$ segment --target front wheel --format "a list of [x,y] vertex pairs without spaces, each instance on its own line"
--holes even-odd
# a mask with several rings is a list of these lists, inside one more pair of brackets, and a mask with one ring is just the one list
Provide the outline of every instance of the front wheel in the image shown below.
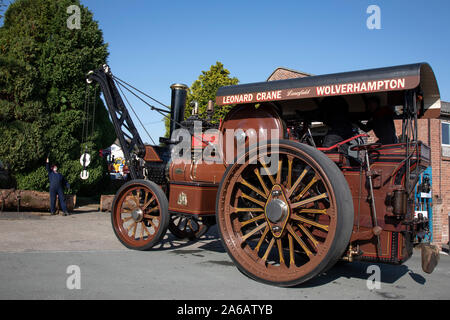
[[162,240],[167,231],[169,220],[167,197],[159,186],[153,182],[146,180],[132,180],[121,187],[113,200],[111,216],[113,229],[119,241],[128,248],[136,250],[149,250],[156,244]]
[[252,148],[228,167],[220,184],[216,202],[216,217],[219,231],[223,244],[231,258],[240,270],[249,277],[265,283],[281,286],[293,286],[304,282],[323,272],[334,264],[342,255],[349,242],[353,225],[353,205],[352,198],[347,182],[339,169],[326,155],[312,147],[295,142],[282,140],[262,146]]

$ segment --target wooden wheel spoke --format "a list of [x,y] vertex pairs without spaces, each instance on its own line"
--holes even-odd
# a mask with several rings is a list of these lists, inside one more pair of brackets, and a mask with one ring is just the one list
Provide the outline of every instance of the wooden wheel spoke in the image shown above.
[[131,193],[136,205],[136,207],[140,207],[139,193],[139,191],[135,191],[138,193],[136,195],[132,193]]
[[276,179],[276,183],[279,184],[281,183],[281,174],[283,161],[281,158],[278,162],[278,167]]
[[254,186],[245,180],[246,179],[241,178],[240,183],[244,185],[252,190],[257,193],[265,199],[267,199],[267,198],[266,194],[259,189]]
[[264,219],[265,215],[266,214],[262,214],[260,215],[245,221],[241,222],[241,228],[244,227],[244,226],[259,220]]
[[143,217],[145,220],[151,220],[159,216],[148,215],[150,214],[144,214]]
[[264,212],[264,209],[262,208],[232,208],[232,212],[238,212],[236,213],[241,212]]
[[264,223],[256,227],[251,231],[243,236],[242,235],[242,240],[243,242],[246,241],[246,240],[257,232],[261,230],[263,228],[267,226],[267,222],[264,222]]
[[301,199],[305,194],[312,186],[313,185],[319,180],[317,176],[314,176],[308,184],[299,194],[294,200],[295,201],[297,201]]
[[137,225],[139,224],[135,223],[134,222],[133,232],[132,230],[132,235],[130,236],[135,237],[136,232],[137,228]]
[[136,223],[137,222],[132,222],[131,224],[126,227],[127,231],[129,232],[131,229]]
[[144,206],[147,202],[149,192],[146,192],[144,189],[145,194],[144,199],[144,200],[143,204],[144,202]]
[[156,229],[156,227],[151,218],[150,218],[145,221],[149,222],[152,227]]
[[261,206],[262,207],[266,206],[265,205],[265,203],[254,198],[242,192],[240,196],[243,198],[247,199]]
[[263,167],[264,170],[271,181],[272,185],[275,185],[276,183],[275,179],[273,177],[270,173],[269,169],[267,167],[266,163],[261,160],[259,160],[259,161]]
[[133,195],[131,196],[129,196],[124,202],[124,203],[126,202],[128,207],[131,208],[128,210],[133,210],[137,208],[137,205]]
[[292,156],[288,156],[288,169],[287,182],[287,186],[286,184],[287,189],[289,189],[291,188],[292,180],[292,170],[293,160]]
[[269,226],[266,226],[266,227],[257,244],[257,245],[254,250],[255,250],[256,253],[258,253],[263,242],[267,235],[269,231]]
[[155,207],[145,212],[148,213],[143,215],[145,216],[143,217],[148,216],[148,214],[154,212],[160,209],[158,208],[160,207],[156,206]]
[[296,208],[316,201],[328,197],[327,193],[322,193],[322,194],[312,197],[306,199],[295,203],[291,204],[291,209],[295,209]]
[[305,243],[301,239],[292,228],[293,227],[289,224],[288,223],[286,227],[288,231],[299,244],[302,248],[308,257],[312,255],[312,253],[308,248]]
[[268,246],[265,252],[265,253],[262,258],[265,262],[266,261],[271,250],[275,242],[275,238],[272,237],[271,241],[270,241]]
[[294,248],[293,239],[291,235],[289,233],[288,235],[289,248],[290,264],[289,262],[290,267],[294,265],[295,265],[294,252]]
[[257,168],[253,170],[255,171],[254,172],[258,179],[260,183],[263,188],[266,195],[265,199],[267,199],[267,197],[269,193],[269,191],[265,183],[262,178],[262,176],[261,176],[258,168]]
[[126,204],[126,207],[128,207],[124,209],[129,211],[127,212],[131,212],[134,209],[136,208],[136,204],[134,200],[135,199],[127,198],[124,200],[124,204]]
[[278,249],[279,256],[280,262],[280,264],[285,264],[283,253],[283,249],[281,239],[277,239],[276,241]]
[[[150,200],[147,202],[145,201],[142,210],[144,210],[157,198],[154,196],[152,196]],[[147,198],[148,193],[146,195],[146,199],[144,200],[148,199]]]
[[143,226],[142,230],[146,230],[144,231],[146,232],[148,236],[152,236],[151,235],[148,229],[145,225],[146,224],[142,223],[142,228]]
[[307,208],[303,208],[298,211],[298,214],[305,213],[319,214],[323,214],[327,215],[327,209],[317,209]]
[[303,223],[304,223],[317,227],[326,231],[328,231],[328,226],[326,225],[321,224],[317,222],[300,216],[294,214],[290,217],[294,220],[299,221]]
[[305,176],[307,174],[309,170],[306,167],[297,179],[292,187],[288,190],[287,195],[288,198],[290,198],[297,188]]
[[131,216],[130,217],[122,218],[122,222],[124,223],[134,218]]
[[140,239],[143,239],[144,237],[144,233],[143,224],[145,223],[141,222],[138,224],[141,226],[140,231]]
[[301,224],[299,222],[297,225],[299,226],[303,234],[304,234],[309,238],[316,248],[318,248],[319,243],[315,237],[307,230],[308,229]]

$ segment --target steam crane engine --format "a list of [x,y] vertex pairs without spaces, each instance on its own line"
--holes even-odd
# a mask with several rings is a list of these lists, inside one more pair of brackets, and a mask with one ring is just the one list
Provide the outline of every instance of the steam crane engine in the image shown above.
[[[199,120],[197,104],[191,117],[184,121],[187,85],[173,84],[170,111],[154,107],[134,93],[131,88],[150,99],[154,99],[114,76],[107,65],[88,74],[88,82],[97,81],[100,85],[120,143],[133,178],[119,189],[112,204],[111,219],[115,235],[127,248],[138,250],[149,250],[163,239],[168,228],[177,238],[197,238],[204,234],[209,226],[217,222],[217,229],[223,245],[235,265],[246,275],[261,282],[281,286],[295,286],[329,270],[339,259],[401,264],[412,256],[413,241],[419,227],[414,217],[413,191],[421,172],[431,165],[431,149],[418,138],[418,117],[428,117],[440,102],[439,90],[431,67],[425,63],[407,65],[334,74],[221,87],[216,93],[216,106],[235,104],[228,112],[218,128],[212,124],[213,102],[209,103],[207,111],[210,120]],[[392,132],[398,143],[366,143],[360,139],[364,134],[356,134],[331,146],[323,146],[326,135],[334,133],[328,119],[332,109],[340,125],[349,121],[369,121],[373,115],[365,111],[369,98],[382,102],[392,118],[384,126],[391,129],[395,120],[401,121],[401,135]],[[153,110],[170,118],[170,138],[159,138],[160,145],[145,145],[140,137],[124,103],[122,87],[132,93]],[[439,249],[430,244],[422,246],[422,269],[430,274],[438,263]],[[183,161],[176,161],[181,149]],[[179,145],[187,143],[189,152]],[[219,160],[207,161],[208,155]],[[203,130],[197,130],[200,122]]]
[[[119,91],[124,95],[123,87],[149,106],[153,110],[167,117],[170,116],[170,126],[169,137],[171,137],[174,131],[182,127],[193,133],[194,121],[201,121],[204,129],[214,127],[208,120],[200,120],[196,113],[184,121],[187,93],[188,87],[183,84],[171,84],[171,102],[170,111],[155,107],[147,103],[128,88],[130,87],[144,95],[149,96],[114,76],[108,65],[103,65],[103,67],[88,73],[87,80],[89,84],[95,81],[99,83],[121,147],[127,164],[129,168],[132,181],[146,180],[151,181],[158,185],[169,198],[170,188],[169,178],[171,165],[170,161],[172,148],[176,143],[169,138],[160,137],[160,145],[146,145],[139,134]],[[214,221],[214,212],[210,213],[208,217],[199,217],[176,211],[171,213],[169,228],[176,237],[193,239],[203,235]],[[208,114],[211,118],[213,111],[212,106],[208,106]]]

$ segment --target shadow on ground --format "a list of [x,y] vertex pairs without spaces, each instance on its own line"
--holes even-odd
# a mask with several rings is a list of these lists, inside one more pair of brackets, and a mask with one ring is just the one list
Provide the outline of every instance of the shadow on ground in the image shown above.
[[[372,273],[368,273],[367,268],[371,265],[375,265],[379,267],[381,272],[381,282],[387,284],[392,284],[407,274],[412,279],[417,283],[421,285],[425,284],[426,280],[423,276],[412,271],[405,265],[391,265],[379,263],[372,263],[355,261],[350,263],[342,261],[338,261],[332,268],[325,273],[313,279],[294,288],[308,288],[322,286],[331,283],[338,283],[339,279],[346,278],[355,278],[363,280],[367,280]],[[205,236],[196,241],[201,242],[208,240],[203,243],[194,247],[195,241],[179,240],[169,233],[164,241],[165,243],[170,245],[170,247],[160,248],[157,250],[172,250],[172,253],[181,255],[185,254],[200,255],[205,251],[210,251],[227,254],[218,235],[217,226],[212,226]],[[227,258],[222,261],[216,261],[217,264],[228,265],[235,265]],[[189,249],[190,245],[193,248]]]
[[412,271],[405,265],[392,265],[377,263],[358,262],[358,261],[350,263],[339,261],[337,264],[325,273],[318,277],[314,278],[306,283],[301,285],[302,288],[314,287],[323,285],[334,282],[335,284],[339,279],[346,278],[355,278],[363,280],[367,280],[372,273],[367,271],[368,266],[375,265],[379,267],[381,271],[381,283],[392,284],[407,274],[417,283],[423,285],[425,284],[426,280],[423,276]]

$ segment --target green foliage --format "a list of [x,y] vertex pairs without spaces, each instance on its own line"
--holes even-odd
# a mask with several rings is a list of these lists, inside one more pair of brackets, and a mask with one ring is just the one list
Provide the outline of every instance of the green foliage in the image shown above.
[[17,184],[17,188],[22,190],[24,189],[28,189],[28,186],[33,186],[37,190],[48,190],[49,186],[48,175],[45,167],[40,167],[35,170],[31,172],[27,173],[23,172],[19,172],[16,174]]
[[[89,168],[90,178],[83,182],[79,177],[82,168],[78,160],[85,148],[82,135],[83,122],[86,116],[84,110],[85,90],[86,86],[85,77],[88,71],[95,69],[105,63],[108,55],[107,46],[104,42],[102,33],[89,10],[80,4],[79,0],[17,0],[11,4],[5,12],[4,23],[0,30],[0,140],[2,144],[0,151],[0,158],[7,166],[17,181],[17,187],[23,189],[46,190],[48,187],[47,174],[44,167],[46,156],[50,153],[50,161],[58,163],[60,172],[64,174],[71,185],[73,191],[95,192],[102,184],[106,175],[106,166],[102,158],[98,157],[98,150],[108,146],[115,140],[115,133],[97,89],[95,98],[95,129],[87,142],[88,150],[93,158]],[[71,16],[66,11],[70,5],[78,5],[81,11],[81,29],[68,29],[66,20]]]
[[[215,102],[216,92],[221,86],[235,85],[240,81],[235,77],[230,77],[230,73],[221,62],[216,62],[216,64],[211,66],[208,71],[202,71],[202,73],[199,77],[191,86],[187,96],[187,104],[185,112],[185,118],[188,118],[192,113],[192,106],[190,105],[192,101],[197,101],[199,104],[199,117],[205,119],[207,118],[206,110],[209,99]],[[215,123],[224,118],[232,106],[226,105],[219,108],[216,105],[212,122]],[[165,122],[166,128],[166,136],[169,134],[169,121],[167,118]]]

